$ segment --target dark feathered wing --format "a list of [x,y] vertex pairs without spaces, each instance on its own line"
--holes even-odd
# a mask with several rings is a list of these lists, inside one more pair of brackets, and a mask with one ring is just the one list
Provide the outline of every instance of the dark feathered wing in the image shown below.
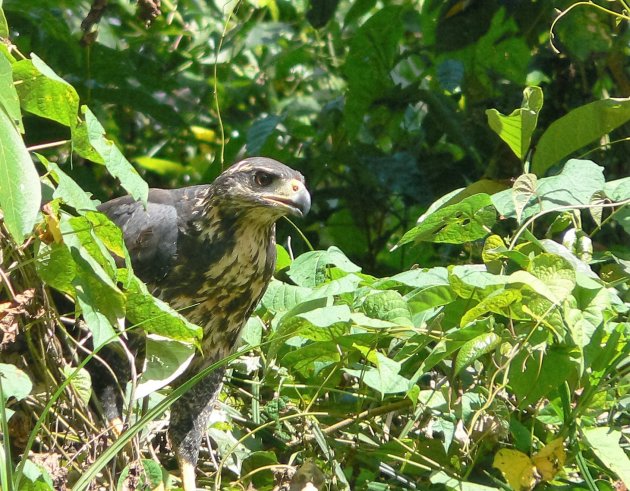
[[197,198],[208,190],[209,185],[202,185],[170,190],[154,189],[149,190],[147,206],[129,196],[123,196],[100,205],[98,209],[109,217],[122,230],[125,242],[131,258],[136,275],[148,284],[155,284],[166,276],[177,255],[178,234],[191,234],[195,233],[190,224],[194,212],[193,208]]

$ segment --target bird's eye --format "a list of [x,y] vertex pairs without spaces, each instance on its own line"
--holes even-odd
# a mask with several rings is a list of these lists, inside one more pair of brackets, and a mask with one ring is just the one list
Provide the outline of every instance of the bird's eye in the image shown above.
[[254,177],[255,182],[258,186],[263,187],[269,186],[273,181],[274,180],[274,176],[268,173],[264,172],[257,172]]

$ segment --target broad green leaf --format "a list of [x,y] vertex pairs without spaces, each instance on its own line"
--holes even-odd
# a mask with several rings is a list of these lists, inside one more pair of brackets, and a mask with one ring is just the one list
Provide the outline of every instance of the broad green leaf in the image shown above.
[[325,282],[327,278],[326,272],[329,265],[333,265],[348,273],[357,273],[362,269],[354,264],[344,255],[342,251],[334,246],[325,251],[312,251],[302,254],[294,260],[287,272],[288,276],[299,286],[313,288]]
[[281,121],[281,117],[274,115],[268,115],[260,118],[253,122],[247,133],[247,153],[250,155],[255,155],[259,154],[269,138],[272,134],[277,126]]
[[480,301],[493,291],[504,289],[508,281],[508,277],[504,275],[493,274],[487,271],[485,265],[457,265],[448,267],[449,274],[448,278],[451,286],[455,293],[463,298],[473,298]]
[[478,194],[467,198],[456,204],[445,207],[428,216],[419,224],[404,234],[395,247],[411,242],[417,242],[421,241],[459,244],[480,239],[489,233],[496,220],[496,213],[489,195],[485,194]]
[[551,124],[538,141],[532,162],[532,172],[541,177],[548,169],[576,151],[594,142],[630,120],[630,98],[618,99],[611,98],[597,101],[587,104],[571,111]]
[[76,271],[77,267],[70,251],[64,244],[51,243],[40,248],[36,263],[37,272],[42,281],[53,288],[69,294],[73,294],[74,290],[72,283],[76,275]]
[[135,199],[146,203],[148,195],[148,185],[133,167],[126,159],[114,143],[105,137],[105,130],[88,107],[83,106],[82,110],[85,116],[85,120],[89,142],[100,156],[110,173],[119,180],[123,188]]
[[411,386],[411,382],[407,379],[399,374],[401,368],[401,364],[376,351],[376,368],[369,368],[366,370],[344,368],[345,372],[358,378],[364,382],[369,387],[381,393],[382,396],[392,393],[397,393],[406,392]]
[[188,367],[196,351],[195,347],[191,344],[187,344],[152,334],[149,334],[146,340],[146,347],[145,366],[134,393],[136,400],[141,399],[169,384],[185,371]]
[[344,110],[344,116],[345,128],[351,137],[358,133],[364,117],[375,98],[393,86],[390,72],[394,66],[394,59],[397,52],[399,40],[403,33],[403,24],[400,19],[403,12],[402,6],[388,6],[379,10],[362,25],[352,38],[348,54],[343,68],[343,72],[348,82],[348,88]]
[[31,233],[35,225],[41,203],[41,189],[39,177],[31,158],[17,129],[5,111],[0,110],[0,207],[4,217],[4,222],[14,240],[21,245],[27,235]]
[[75,89],[61,78],[36,55],[32,54],[30,60],[20,60],[13,64],[13,75],[16,88],[20,98],[22,108],[26,111],[44,118],[50,119],[70,128],[74,128],[78,122],[79,97]]
[[598,458],[605,466],[619,477],[626,487],[630,487],[630,460],[620,445],[622,438],[622,433],[618,430],[606,427],[601,427],[597,428],[582,429],[582,434],[589,447]]
[[18,400],[22,400],[29,395],[32,389],[32,382],[27,374],[15,366],[11,364],[0,363],[0,381],[2,384],[2,391],[4,402],[13,397]]
[[335,341],[349,330],[351,315],[350,308],[346,305],[342,305],[334,306],[330,306],[317,308],[301,313],[294,315],[290,313],[281,319],[280,323],[276,330],[271,346],[268,352],[268,356],[272,358],[276,355],[280,347],[289,339],[295,337],[300,337],[314,341]]
[[460,326],[464,327],[471,322],[488,313],[495,313],[507,317],[522,318],[517,315],[521,310],[520,305],[522,297],[521,291],[512,289],[510,290],[507,289],[503,290],[498,290],[491,293],[475,306],[470,309],[461,317]]
[[[436,365],[442,361],[448,358],[459,349],[467,342],[488,332],[490,328],[489,320],[481,320],[463,328],[458,327],[450,332],[435,345],[429,354],[422,362],[416,373],[417,376],[430,370]],[[418,381],[411,379],[415,382]]]
[[532,404],[536,404],[541,398],[550,398],[552,392],[557,390],[564,382],[574,383],[578,372],[578,364],[566,349],[550,347],[543,351],[535,351],[533,355],[526,352],[519,353],[510,365],[509,376],[509,384],[519,401],[519,408]]
[[278,244],[276,244],[276,263],[275,272],[277,273],[287,268],[291,265],[292,261],[291,257],[285,248]]
[[447,305],[457,298],[457,295],[451,287],[447,285],[439,285],[420,289],[407,295],[406,297],[410,310],[414,315],[439,306]]
[[365,299],[361,307],[364,313],[369,317],[389,321],[404,326],[413,326],[411,319],[411,313],[408,304],[399,293],[393,290],[387,290],[368,295]]
[[560,256],[547,253],[543,253],[533,258],[529,265],[528,271],[543,282],[549,289],[553,293],[556,303],[560,303],[572,292],[576,282],[576,275],[575,271],[569,262]]
[[[125,294],[128,320],[148,332],[169,338],[177,341],[194,342],[201,340],[203,333],[202,328],[191,323],[164,302],[156,298],[148,292],[146,285],[136,277],[128,270],[121,268],[119,272],[119,280],[126,285]],[[185,350],[181,347],[180,351]]]
[[[0,54],[0,108],[4,110],[12,122],[20,133],[24,133],[19,97],[13,82],[12,67],[10,62],[4,55]],[[2,21],[2,15],[0,9],[0,25]]]
[[292,285],[273,279],[269,285],[262,299],[261,304],[268,310],[276,314],[281,312],[285,312],[290,310],[300,303],[309,296],[312,290],[308,288]]
[[65,203],[73,207],[78,211],[91,210],[96,210],[96,202],[92,200],[86,192],[69,176],[63,171],[59,167],[56,163],[48,161],[43,155],[35,154],[40,161],[50,172],[57,184],[52,198],[59,198]]
[[384,289],[389,289],[399,285],[403,285],[415,288],[422,288],[441,285],[449,285],[447,268],[441,267],[436,267],[429,269],[412,269],[378,281],[371,285],[375,288]]
[[346,305],[336,305],[332,306],[313,310],[299,315],[299,316],[315,326],[322,328],[328,327],[338,323],[345,323],[350,321],[350,308]]
[[312,293],[308,296],[308,300],[320,298],[331,297],[337,295],[341,295],[345,293],[352,293],[356,291],[359,284],[363,281],[362,278],[354,274],[350,273],[340,278],[335,279],[325,283],[313,289]]
[[300,373],[306,378],[313,374],[315,375],[322,369],[329,365],[340,361],[340,356],[338,344],[332,341],[321,341],[311,343],[290,352],[283,357],[281,362],[281,366],[290,367]]
[[242,345],[248,345],[253,347],[259,345],[262,341],[263,333],[265,326],[259,316],[251,316],[247,321],[241,333],[240,337],[240,341]]
[[512,199],[514,203],[514,206],[517,219],[520,223],[523,211],[527,204],[536,193],[537,183],[537,178],[535,174],[524,174],[519,176],[514,183],[512,190]]
[[492,352],[500,343],[502,339],[496,334],[492,332],[483,334],[465,343],[458,352],[454,366],[454,373],[457,374],[470,365],[476,360],[485,354]]
[[66,379],[72,377],[70,384],[85,406],[89,403],[92,393],[92,382],[90,374],[85,368],[76,369],[76,367],[66,366],[63,369],[63,373]]
[[119,292],[106,287],[97,277],[82,258],[75,256],[74,259],[77,264],[77,274],[72,283],[75,293],[76,302],[87,325],[92,334],[93,345],[95,349],[114,340],[116,335],[114,324],[123,323],[123,300]]
[[[550,177],[539,179],[536,191],[522,209],[521,221],[526,220],[536,213],[553,210],[561,206],[574,205],[588,205],[594,193],[604,188],[605,182],[603,174],[603,168],[590,161],[573,159],[568,161],[558,175]],[[517,218],[517,214],[513,198],[513,190],[509,189],[492,195],[492,202],[501,216]]]
[[71,217],[64,214],[60,220],[60,228],[64,241],[73,253],[77,253],[86,260],[101,279],[113,288],[116,288],[114,281],[116,273],[116,263],[105,243],[100,239],[92,222],[85,216]]
[[495,109],[490,109],[486,111],[489,126],[496,133],[506,142],[519,159],[524,160],[530,145],[532,134],[536,127],[539,112],[543,104],[543,97],[542,90],[538,87],[527,87],[524,91],[524,97],[520,109],[516,109],[508,116],[503,115]]

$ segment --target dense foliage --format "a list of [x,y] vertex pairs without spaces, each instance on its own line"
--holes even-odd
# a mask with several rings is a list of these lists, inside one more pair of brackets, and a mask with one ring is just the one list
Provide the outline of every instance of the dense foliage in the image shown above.
[[[167,384],[184,369],[198,345],[200,330],[150,294],[128,264],[118,268],[112,256],[127,257],[120,231],[94,208],[99,201],[126,192],[143,201],[149,185],[167,187],[209,181],[241,155],[270,155],[302,171],[313,193],[313,213],[305,223],[281,223],[277,274],[242,336],[243,348],[229,359],[229,383],[208,433],[212,442],[202,453],[198,485],[210,489],[302,489],[309,480],[319,489],[563,489],[608,490],[629,488],[630,274],[630,189],[625,138],[629,113],[627,2],[355,1],[164,2],[149,26],[133,1],[110,2],[96,25],[87,2],[40,0],[0,0],[0,208],[2,212],[0,318],[0,485],[2,489],[170,488],[178,485],[164,430],[165,409],[199,377],[172,391]],[[119,439],[109,432],[90,403],[91,382],[83,366],[126,327],[147,331],[146,364],[128,388],[128,428]]]

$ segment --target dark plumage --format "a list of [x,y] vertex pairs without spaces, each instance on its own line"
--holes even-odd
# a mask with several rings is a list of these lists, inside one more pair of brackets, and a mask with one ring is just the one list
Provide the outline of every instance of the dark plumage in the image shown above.
[[[301,174],[278,162],[267,158],[256,157],[243,160],[226,170],[211,184],[171,190],[151,189],[147,207],[127,196],[104,203],[99,208],[122,229],[134,270],[154,294],[182,312],[190,321],[203,327],[202,355],[193,360],[184,379],[222,358],[232,351],[242,328],[263,294],[275,268],[275,221],[286,215],[304,216],[310,208],[310,197]],[[195,489],[195,469],[201,441],[212,406],[221,387],[223,370],[216,370],[172,405],[169,437],[180,464],[185,491]],[[98,391],[107,417],[113,419],[119,414],[120,398],[110,384],[103,383]]]

